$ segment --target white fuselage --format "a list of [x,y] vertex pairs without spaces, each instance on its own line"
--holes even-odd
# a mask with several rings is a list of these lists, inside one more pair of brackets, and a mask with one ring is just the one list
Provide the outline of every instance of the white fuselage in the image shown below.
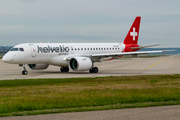
[[[102,58],[96,57],[90,57],[94,54],[113,53],[120,53],[124,50],[125,46],[123,43],[27,43],[25,44],[21,44],[14,46],[12,50],[11,50],[3,57],[3,61],[14,64],[39,64],[44,63],[52,65],[63,66],[68,66],[68,61],[66,60],[65,59],[72,56],[81,57],[81,56],[90,58],[93,62],[97,62]],[[21,50],[18,49],[22,48],[21,49]]]

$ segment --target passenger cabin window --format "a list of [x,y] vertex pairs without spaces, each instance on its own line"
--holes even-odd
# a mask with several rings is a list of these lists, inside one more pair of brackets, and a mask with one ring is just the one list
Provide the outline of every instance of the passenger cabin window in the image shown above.
[[24,51],[24,49],[23,48],[19,48],[19,51]]

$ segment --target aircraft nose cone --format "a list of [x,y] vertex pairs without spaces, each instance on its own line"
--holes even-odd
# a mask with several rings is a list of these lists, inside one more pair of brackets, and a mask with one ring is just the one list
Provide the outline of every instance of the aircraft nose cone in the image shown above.
[[4,55],[2,59],[3,62],[9,62],[9,56],[5,55]]

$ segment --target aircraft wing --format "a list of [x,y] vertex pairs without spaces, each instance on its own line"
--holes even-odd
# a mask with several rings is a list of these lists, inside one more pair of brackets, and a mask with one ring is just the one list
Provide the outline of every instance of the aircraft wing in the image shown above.
[[170,50],[161,50],[157,51],[145,51],[133,52],[129,52],[115,53],[110,53],[96,54],[92,54],[92,57],[106,57],[115,56],[119,56],[132,55],[144,54],[153,53],[157,53],[169,51]]
[[[76,56],[77,57],[111,57],[118,58],[118,56],[133,55],[145,54],[152,53],[158,53],[170,51],[176,51],[174,50],[159,50],[157,51],[146,51],[132,52],[125,52],[119,53],[121,52],[117,53],[108,53],[98,54],[94,54],[90,55],[92,54],[80,55]],[[68,61],[72,58],[75,57],[73,54],[72,56],[70,56],[63,58],[63,60]]]

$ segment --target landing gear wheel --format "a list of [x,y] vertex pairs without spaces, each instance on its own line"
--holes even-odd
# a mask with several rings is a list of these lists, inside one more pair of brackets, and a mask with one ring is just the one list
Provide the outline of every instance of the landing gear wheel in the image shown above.
[[60,69],[61,72],[65,72],[62,66]]
[[67,72],[69,72],[69,68],[68,67],[64,67],[64,71]]
[[94,67],[94,71],[93,69],[94,73],[98,73],[98,68],[96,67]]
[[18,66],[23,67],[22,70],[22,75],[27,75],[28,73],[28,71],[26,69],[26,65],[25,64],[21,64]]
[[62,72],[69,72],[69,67],[61,67],[60,70]]
[[29,73],[25,70],[23,70],[22,73],[23,75],[27,75]]
[[98,73],[98,68],[97,67],[93,67],[88,71],[91,73]]
[[88,71],[91,73],[93,73],[93,70],[91,69]]

